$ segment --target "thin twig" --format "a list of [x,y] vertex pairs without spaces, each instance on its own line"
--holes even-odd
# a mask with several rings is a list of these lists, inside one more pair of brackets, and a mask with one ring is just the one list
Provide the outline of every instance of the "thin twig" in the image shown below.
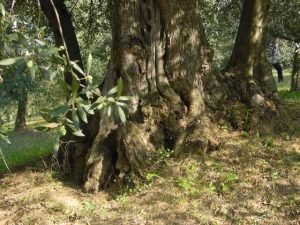
[[16,3],[16,0],[13,0],[10,11],[11,15],[13,12],[13,10]]
[[59,30],[62,40],[64,46],[67,59],[68,63],[70,62],[70,59],[66,43],[63,33],[63,32],[60,19],[58,12],[53,1],[54,0],[50,0],[51,3],[55,13],[57,21],[59,28]]
[[0,159],[2,159],[6,167],[9,172],[10,174],[11,172],[11,170],[9,168],[7,163],[6,162],[5,157],[0,147],[0,157],[1,155]]

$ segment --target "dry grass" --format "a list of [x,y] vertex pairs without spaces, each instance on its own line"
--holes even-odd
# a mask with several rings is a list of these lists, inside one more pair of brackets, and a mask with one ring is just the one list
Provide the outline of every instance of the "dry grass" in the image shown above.
[[279,224],[300,224],[300,107],[295,107],[291,113],[291,122],[297,127],[293,135],[285,133],[277,134],[252,135],[238,132],[223,131],[221,135],[227,143],[218,151],[213,152],[206,156],[188,155],[176,160],[167,157],[167,164],[162,170],[149,172],[149,185],[141,184],[129,194],[129,190],[121,193],[115,193],[113,189],[94,195],[82,193],[79,187],[62,182],[48,171],[36,171],[28,170],[3,177],[0,181],[0,224],[65,224],[154,225],[239,224]]

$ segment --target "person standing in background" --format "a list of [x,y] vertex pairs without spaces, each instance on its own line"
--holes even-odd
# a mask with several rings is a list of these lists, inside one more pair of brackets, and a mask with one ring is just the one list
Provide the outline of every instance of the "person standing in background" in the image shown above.
[[280,60],[279,43],[279,38],[275,38],[274,41],[271,42],[268,47],[268,60],[271,65],[276,69],[278,76],[278,82],[282,82],[284,80],[283,75],[282,68],[280,64]]

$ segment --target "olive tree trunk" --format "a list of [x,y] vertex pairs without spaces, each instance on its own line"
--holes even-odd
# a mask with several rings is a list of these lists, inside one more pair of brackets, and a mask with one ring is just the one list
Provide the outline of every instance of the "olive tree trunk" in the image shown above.
[[212,134],[215,128],[210,118],[212,109],[217,107],[222,90],[216,89],[218,82],[211,70],[211,63],[213,54],[205,35],[198,4],[196,0],[185,1],[179,0],[115,0],[113,7],[113,37],[110,72],[107,78],[107,86],[102,88],[108,90],[116,84],[116,80],[121,77],[125,84],[125,95],[133,96],[132,107],[129,113],[127,124],[119,125],[102,115],[100,122],[98,135],[88,153],[84,178],[84,191],[97,191],[99,186],[105,187],[114,171],[124,174],[133,172],[138,176],[143,177],[148,169],[154,164],[154,160],[161,148],[173,149],[176,155],[186,152],[202,152],[215,147],[217,142]]
[[124,95],[129,95],[133,98],[131,102],[132,107],[129,111],[126,124],[121,124],[101,113],[99,119],[90,120],[88,125],[95,128],[93,132],[88,130],[84,141],[78,142],[72,151],[74,168],[83,180],[84,190],[97,192],[100,187],[106,187],[112,179],[115,174],[126,174],[132,172],[143,178],[148,170],[153,166],[160,149],[173,149],[176,156],[184,152],[195,153],[201,153],[216,148],[218,143],[216,139],[217,126],[213,120],[214,116],[213,111],[221,110],[228,101],[239,102],[249,105],[265,105],[269,96],[263,88],[270,77],[265,71],[270,72],[270,68],[265,70],[264,37],[269,1],[251,0],[245,0],[242,14],[241,23],[234,50],[224,76],[217,75],[211,71],[211,65],[213,54],[205,35],[197,0],[184,1],[180,0],[114,0],[113,5],[112,20],[112,51],[108,74],[101,88],[104,94],[114,86],[119,78],[124,79]]
[[233,52],[227,66],[224,71],[225,79],[231,91],[231,99],[236,99],[251,107],[265,108],[267,106],[273,105],[274,99],[277,99],[277,90],[275,81],[272,75],[272,69],[266,59],[266,37],[267,21],[270,2],[269,0],[244,0],[243,5],[239,28]]

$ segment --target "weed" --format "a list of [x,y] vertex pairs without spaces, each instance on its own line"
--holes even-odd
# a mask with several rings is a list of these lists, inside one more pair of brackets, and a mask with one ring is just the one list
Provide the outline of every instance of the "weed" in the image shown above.
[[151,186],[152,182],[159,176],[156,173],[152,172],[146,174],[145,179],[147,180],[144,180],[138,177],[132,172],[127,174],[122,178],[122,187],[121,194],[133,194],[137,192],[139,192]]
[[185,192],[185,194],[191,195],[193,196],[197,195],[199,191],[198,191],[197,187],[198,179],[198,175],[199,165],[196,163],[194,163],[189,166],[189,167],[185,169],[186,175],[187,176],[179,177],[176,181],[176,185]]
[[214,183],[212,182],[209,183],[207,187],[207,190],[210,192],[216,192],[220,194],[221,193],[225,193],[230,191],[233,190],[234,184],[238,182],[239,180],[238,176],[236,174],[232,173],[226,173],[226,174],[219,178],[219,181]]
[[280,134],[282,139],[285,141],[290,141],[291,140],[291,136],[286,132],[283,132]]
[[150,172],[146,174],[146,179],[148,183],[148,184],[152,184],[154,181],[155,180],[158,178],[163,178],[161,177],[155,172]]
[[178,178],[176,181],[176,184],[182,189],[186,192],[193,192],[194,190],[195,183],[191,180],[186,178],[180,177],[182,178]]
[[[153,170],[146,173],[144,177],[146,179],[142,179],[138,177],[132,172],[125,174],[123,174],[120,176],[123,188],[122,193],[130,193],[132,194],[146,189],[147,188],[151,187],[151,186],[155,180],[159,178],[163,179],[157,171]],[[166,165],[170,159],[173,152],[173,151],[163,148],[159,150],[159,154],[157,156],[155,160],[155,163],[161,165]]]
[[229,122],[233,129],[239,130],[242,131],[249,131],[250,126],[251,122],[251,118],[253,113],[253,110],[244,108],[242,107],[235,106],[229,111],[226,117],[227,121]]
[[278,172],[274,172],[274,174],[273,172],[271,176],[272,180],[272,183],[273,191],[276,191],[275,187],[276,188],[275,182],[279,177],[279,176]]
[[90,214],[95,211],[97,207],[97,203],[93,201],[85,201],[84,203],[83,201],[84,212],[88,214]]
[[117,199],[117,201],[121,204],[122,208],[127,208],[129,204],[129,199],[128,195],[124,194],[120,195],[119,195]]
[[173,154],[174,151],[167,148],[168,149],[164,148],[161,148],[159,151],[159,153],[155,161],[156,163],[164,165],[167,164],[167,163],[170,159],[172,154]]
[[275,144],[276,138],[271,136],[265,136],[267,137],[263,138],[262,143],[262,145],[270,149],[274,148],[275,146]]
[[176,199],[176,204],[181,205],[185,204],[188,200],[186,196],[184,195],[179,195]]

